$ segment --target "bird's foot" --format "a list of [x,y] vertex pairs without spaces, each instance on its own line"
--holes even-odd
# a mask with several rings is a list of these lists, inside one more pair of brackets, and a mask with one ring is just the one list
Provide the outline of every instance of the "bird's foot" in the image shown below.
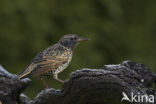
[[53,77],[54,79],[62,83],[66,82],[58,78],[57,74],[54,74]]
[[48,86],[40,76],[39,78],[43,85],[45,89],[49,87]]
[[60,79],[55,79],[58,81],[62,83],[66,82]]

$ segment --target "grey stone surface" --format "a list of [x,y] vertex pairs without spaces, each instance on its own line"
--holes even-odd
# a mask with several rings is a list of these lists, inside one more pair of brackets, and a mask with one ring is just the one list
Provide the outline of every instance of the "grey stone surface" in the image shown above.
[[[133,104],[125,101],[121,103],[121,100],[123,96],[121,92],[125,92],[129,97],[132,91],[135,94],[144,94],[151,95],[151,94],[155,96],[155,90],[151,88],[152,83],[156,83],[156,75],[148,69],[145,65],[138,63],[130,61],[124,61],[123,63],[115,65],[104,65],[104,67],[100,69],[88,69],[86,68],[73,72],[68,80],[67,79],[63,86],[61,90],[57,90],[52,88],[49,88],[45,89],[38,93],[38,94],[33,100],[29,100],[29,99],[26,95],[22,94],[21,94],[25,88],[29,85],[30,81],[29,79],[25,79],[20,81],[16,78],[16,75],[11,74],[1,67],[0,70],[0,101],[1,101],[5,104],[21,104],[19,103],[26,104]],[[147,104],[146,102],[142,102],[141,104]],[[19,94],[21,97],[21,99],[19,99]],[[132,103],[135,104],[139,104],[137,103]],[[147,103],[150,104],[152,103]]]

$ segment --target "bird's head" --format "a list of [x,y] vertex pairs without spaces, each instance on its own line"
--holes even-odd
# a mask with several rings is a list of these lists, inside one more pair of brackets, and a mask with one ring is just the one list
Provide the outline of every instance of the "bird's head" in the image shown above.
[[90,40],[87,38],[80,37],[74,34],[68,34],[70,35],[66,35],[61,38],[59,42],[66,47],[73,49],[78,43],[85,40]]

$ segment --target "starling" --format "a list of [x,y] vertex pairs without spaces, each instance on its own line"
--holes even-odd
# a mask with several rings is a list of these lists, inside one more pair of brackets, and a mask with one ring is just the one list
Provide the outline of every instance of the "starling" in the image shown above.
[[84,40],[88,40],[88,38],[83,38],[78,36],[74,34],[68,34],[70,35],[66,35],[60,39],[57,43],[49,47],[38,54],[31,62],[25,70],[18,75],[18,78],[19,80],[25,78],[33,76],[39,76],[39,77],[41,81],[45,88],[46,87],[47,87],[46,83],[43,81],[42,76],[48,76],[52,75],[54,79],[58,81],[64,83],[62,82],[65,82],[57,77],[58,73],[62,72],[69,64],[72,58],[72,54],[75,47],[79,42]]

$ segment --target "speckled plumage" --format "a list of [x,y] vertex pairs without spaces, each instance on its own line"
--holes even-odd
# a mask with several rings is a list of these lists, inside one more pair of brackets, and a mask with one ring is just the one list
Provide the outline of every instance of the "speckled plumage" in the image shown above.
[[65,35],[59,42],[49,47],[43,51],[38,54],[32,61],[28,67],[18,76],[18,79],[22,79],[22,78],[34,76],[38,76],[53,75],[54,79],[59,80],[57,81],[63,82],[63,81],[57,78],[57,74],[63,71],[69,64],[72,58],[73,49],[77,44],[78,43],[83,40],[88,40],[85,38],[81,38],[76,35]]

